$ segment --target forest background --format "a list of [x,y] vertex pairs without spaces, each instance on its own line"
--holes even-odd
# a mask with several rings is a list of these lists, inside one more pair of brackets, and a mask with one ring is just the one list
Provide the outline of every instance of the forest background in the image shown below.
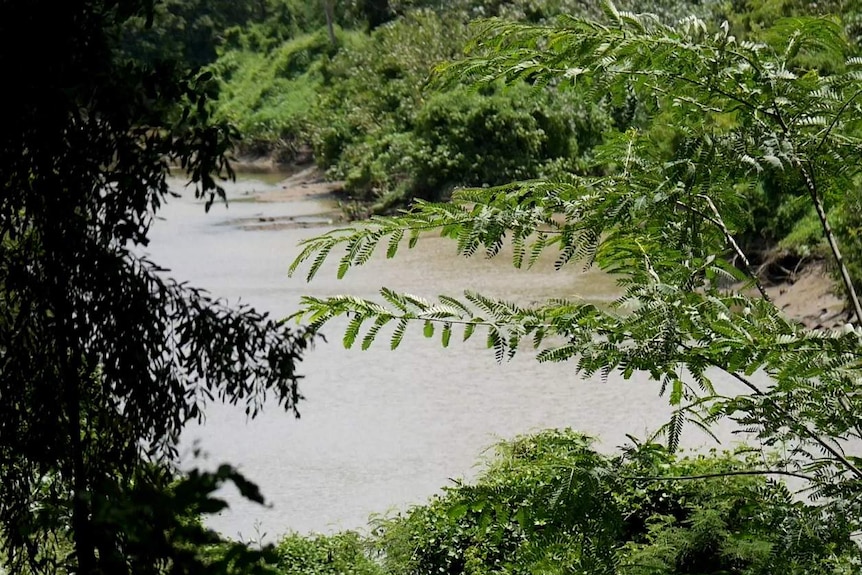
[[[829,26],[799,37],[823,39],[789,55],[794,77],[811,74],[855,79],[862,17],[855,3],[764,0],[598,4],[573,0],[413,2],[303,2],[288,0],[216,2],[165,0],[148,15],[132,16],[118,36],[117,53],[145,68],[175,62],[198,73],[208,100],[198,100],[198,121],[230,122],[243,138],[230,144],[240,158],[268,157],[285,164],[316,163],[332,179],[341,180],[349,216],[361,218],[447,199],[463,185],[487,190],[516,181],[614,177],[619,163],[608,162],[608,151],[642,133],[655,157],[669,159],[692,149],[671,113],[664,116],[633,87],[621,91],[559,90],[543,69],[513,68],[478,84],[469,74],[449,75],[445,84],[427,82],[434,67],[471,65],[465,49],[483,51],[475,20],[499,18],[509,30],[565,24],[568,20],[609,22],[639,39],[654,33],[635,13],[655,12],[658,21],[688,30],[693,23],[752,50],[759,43],[772,47],[786,40],[788,18],[822,15]],[[170,518],[159,534],[184,551],[151,568],[177,571],[316,573],[856,573],[860,568],[857,458],[829,450],[829,465],[815,459],[802,469],[757,450],[682,456],[674,452],[674,422],[666,445],[635,441],[615,456],[597,453],[588,439],[572,431],[549,431],[505,442],[474,483],[449,486],[429,503],[374,521],[369,534],[286,535],[275,544],[220,542],[202,527],[198,515],[219,508],[208,498],[180,505],[180,499],[233,479],[254,500],[261,495],[228,466],[213,476],[188,476],[166,492],[134,494],[185,512],[179,523]],[[791,277],[803,263],[828,259],[832,248],[803,172],[783,169],[788,156],[751,157],[756,176],[736,191],[745,214],[716,236],[752,258],[743,268],[760,267],[753,283]],[[862,282],[862,198],[858,184],[826,196],[826,217],[843,252],[851,285]],[[19,533],[4,527],[5,563],[22,572],[81,561],[57,523],[70,520],[62,511],[47,510],[51,540],[22,562],[19,547],[42,527],[38,520]],[[824,423],[800,405],[786,431],[764,424],[770,446],[806,433],[825,450],[858,433],[853,397],[843,389],[835,404],[851,410]],[[771,423],[790,413],[777,395],[756,406],[728,400],[711,417],[737,410]],[[855,362],[852,325],[826,344],[845,363],[823,366],[847,371]],[[434,335],[435,307],[390,295],[389,302],[424,322],[427,336]],[[308,312],[320,324],[338,313],[371,313],[362,301],[337,310],[327,301]],[[779,327],[788,351],[804,337],[758,307],[758,319]],[[215,194],[208,167],[180,154],[182,163]],[[280,350],[292,362],[285,374],[294,387],[279,390],[285,406],[292,407],[297,399],[291,352]],[[792,475],[815,486],[801,500],[778,478]],[[853,96],[826,124],[819,151],[845,111],[857,112]],[[472,303],[523,322],[527,315],[478,298]],[[500,359],[518,344],[497,334],[488,339]],[[491,256],[498,236],[472,237],[463,252],[488,243]],[[275,378],[263,357],[256,373]],[[842,37],[839,59],[830,40],[833,33]],[[388,231],[410,220],[380,220]],[[499,201],[477,192],[468,203]],[[840,135],[852,139],[858,126],[852,122]],[[358,242],[345,267],[359,263]],[[696,96],[680,95],[680,102],[701,105]],[[443,323],[444,345],[448,345],[452,325]],[[824,371],[808,379],[828,381],[833,373]],[[105,524],[129,526],[131,515]],[[81,529],[72,511],[69,533]],[[838,322],[852,321],[852,304]],[[323,249],[313,242],[306,258]],[[352,345],[361,324],[344,341]],[[278,327],[264,324],[268,338]],[[678,407],[686,392],[670,401]],[[4,247],[19,239],[4,236]]]
[[[331,179],[343,182],[342,197],[348,218],[393,213],[418,201],[446,201],[454,189],[465,186],[491,187],[524,180],[562,181],[569,175],[598,176],[609,172],[601,157],[604,144],[629,130],[639,130],[664,157],[672,157],[685,141],[668,117],[652,114],[634,91],[598,96],[591,90],[559,90],[552,81],[484,82],[479,86],[460,76],[442,86],[428,82],[433,68],[462,59],[475,42],[476,21],[488,18],[536,26],[552,25],[561,15],[606,22],[610,15],[603,4],[576,0],[464,2],[261,3],[256,17],[222,35],[211,69],[221,83],[215,115],[236,124],[245,138],[237,151],[244,160],[265,157],[288,165],[313,161]],[[314,539],[286,538],[281,545],[300,555],[317,546],[335,545],[349,556],[377,558],[365,568],[404,572],[563,572],[575,565],[594,571],[625,566],[624,572],[758,572],[776,568],[775,551],[792,546],[740,529],[728,515],[706,528],[697,517],[716,502],[685,503],[691,514],[652,509],[639,519],[643,532],[610,539],[602,545],[572,536],[590,530],[581,523],[591,512],[559,502],[563,489],[555,458],[581,453],[588,440],[565,432],[550,432],[501,446],[500,457],[474,487],[448,488],[443,497],[395,518],[380,520],[370,541],[351,535]],[[734,238],[766,284],[794,281],[808,265],[817,274],[836,273],[834,266],[821,265],[830,251],[803,180],[766,161],[756,180],[741,191],[747,216],[735,222]],[[782,21],[795,16],[839,17],[850,46],[858,46],[862,15],[851,2],[813,3],[789,0],[657,2],[617,3],[619,11],[650,12],[669,25],[697,17],[715,29],[722,27],[741,41],[764,41],[780,33]],[[852,188],[829,198],[829,217],[855,284],[860,280],[859,199]],[[538,506],[555,519],[526,519],[527,501],[542,490],[543,480],[519,477],[511,454],[523,443],[533,446],[531,474],[549,468],[551,492]],[[743,455],[680,461],[663,451],[670,467],[661,472],[669,476],[698,475],[692,466],[744,469],[757,465]],[[841,70],[844,64],[825,51],[809,50],[793,65],[827,74]],[[856,560],[831,552],[833,558],[817,566],[817,570],[851,569]],[[808,318],[809,324],[842,326],[851,316],[832,309],[828,317]],[[767,501],[784,488],[763,478],[753,482]],[[563,464],[576,469],[626,464],[609,460]],[[640,485],[616,486],[624,498],[645,493]],[[680,485],[679,489],[711,492],[715,485]],[[782,569],[812,569],[792,558]],[[594,563],[587,545],[609,555]],[[318,569],[345,569],[342,565],[312,562]],[[545,452],[549,445],[565,445],[564,454]],[[526,524],[547,522],[554,528],[530,529]],[[363,341],[364,348],[377,333],[378,324]],[[629,521],[639,513],[617,509]],[[632,477],[647,474],[643,468],[631,470]],[[725,488],[739,489],[750,477]],[[491,484],[498,490],[479,497]],[[581,482],[572,492],[588,491]],[[355,254],[361,245],[348,244]]]

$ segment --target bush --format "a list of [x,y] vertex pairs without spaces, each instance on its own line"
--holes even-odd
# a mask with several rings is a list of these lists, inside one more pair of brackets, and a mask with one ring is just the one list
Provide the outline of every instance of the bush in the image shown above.
[[[486,574],[503,572],[513,574],[586,572],[595,573],[732,573],[744,574],[831,572],[858,559],[858,551],[842,517],[823,517],[815,509],[793,500],[784,486],[761,475],[731,475],[758,467],[758,458],[742,453],[715,453],[683,459],[652,443],[627,450],[622,456],[609,457],[594,451],[589,438],[568,430],[551,430],[498,445],[494,459],[474,484],[458,484],[432,500],[405,513],[377,521],[375,535],[387,573],[426,575],[445,573]],[[705,476],[685,481],[671,478]]]
[[369,36],[354,33],[346,35],[340,52],[322,67],[324,82],[314,116],[315,132],[315,151],[319,164],[328,167],[335,166],[342,173],[346,164],[340,161],[342,154],[351,146],[372,141],[387,133],[409,131],[425,97],[424,85],[433,66],[456,57],[461,51],[467,36],[466,27],[460,20],[441,17],[426,11],[419,11],[377,29]]
[[[345,179],[345,188],[358,199],[371,201],[394,194],[405,200],[412,198],[436,199],[456,186],[491,186],[514,180],[532,179],[549,170],[554,173],[576,168],[573,158],[583,159],[610,123],[607,114],[597,109],[579,115],[563,108],[563,94],[549,91],[537,92],[524,85],[506,89],[495,89],[480,93],[461,88],[429,97],[415,113],[411,126],[398,129],[394,120],[388,130],[378,129],[372,136],[355,141],[341,149],[333,173]],[[339,145],[333,141],[327,143],[329,153],[335,153]],[[329,132],[333,134],[343,125],[332,124]]]
[[308,131],[309,112],[312,107],[321,83],[320,60],[328,55],[332,49],[324,31],[304,35],[283,43],[268,52],[260,52],[245,48],[226,50],[212,68],[221,81],[221,93],[216,112],[219,118],[226,119],[237,125],[244,137],[244,147],[264,152],[283,143],[305,139]]
[[578,147],[569,120],[551,107],[549,99],[525,86],[484,95],[461,88],[431,97],[416,117],[415,134],[424,153],[418,160],[413,194],[423,197],[431,197],[437,191],[454,185],[489,186],[536,177],[545,160],[572,156]]
[[467,39],[466,27],[460,20],[420,10],[376,30],[371,36],[351,36],[351,42],[320,70],[325,79],[322,94],[313,116],[315,151],[318,163],[329,169],[332,176],[346,180],[345,189],[357,200],[377,203],[377,210],[402,205],[416,197],[427,199],[442,197],[452,187],[462,185],[495,185],[507,181],[537,177],[549,162],[556,173],[572,159],[581,157],[602,139],[602,133],[613,125],[609,113],[599,106],[585,107],[577,94],[534,90],[525,85],[505,89],[498,87],[478,92],[456,87],[446,93],[426,94],[425,87],[432,66],[457,56]]
[[383,575],[381,567],[370,558],[359,535],[354,532],[342,532],[332,535],[320,535],[304,536],[291,533],[280,540],[275,549],[278,557],[277,572],[281,575]]

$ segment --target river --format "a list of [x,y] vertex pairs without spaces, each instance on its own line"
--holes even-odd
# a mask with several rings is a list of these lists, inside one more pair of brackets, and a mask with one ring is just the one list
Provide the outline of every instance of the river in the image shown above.
[[[571,364],[539,364],[528,349],[509,362],[497,364],[481,337],[443,349],[438,340],[424,339],[419,328],[409,332],[401,348],[389,352],[387,333],[369,351],[342,348],[340,325],[327,327],[328,343],[319,342],[302,363],[302,417],[297,420],[273,407],[252,421],[237,407],[210,405],[204,425],[187,428],[182,440],[183,464],[210,467],[226,461],[233,464],[261,487],[269,507],[246,503],[230,490],[224,493],[232,508],[207,522],[228,536],[272,541],[286,531],[317,532],[364,528],[371,513],[386,513],[422,502],[456,478],[471,477],[484,450],[498,440],[549,427],[570,427],[598,437],[601,449],[611,450],[627,441],[626,434],[643,437],[668,419],[667,401],[657,396],[658,385],[641,376],[626,380],[578,377]],[[233,302],[242,301],[281,318],[296,310],[301,295],[351,294],[374,298],[381,285],[427,297],[443,294],[459,295],[467,289],[524,303],[562,296],[601,301],[611,299],[615,286],[605,275],[571,266],[555,272],[550,261],[541,261],[533,270],[515,270],[507,258],[458,258],[450,241],[429,236],[388,262],[382,255],[338,281],[332,264],[311,283],[286,274],[301,239],[328,230],[326,226],[273,229],[266,223],[290,218],[311,223],[333,206],[318,200],[266,203],[233,200],[227,208],[216,203],[208,215],[190,193],[167,204],[152,231],[147,254],[175,277]],[[240,200],[251,190],[267,190],[269,183],[245,177],[229,188],[229,197]],[[693,431],[683,437],[688,446],[703,445],[705,437]],[[197,448],[205,455],[196,461],[191,454]]]

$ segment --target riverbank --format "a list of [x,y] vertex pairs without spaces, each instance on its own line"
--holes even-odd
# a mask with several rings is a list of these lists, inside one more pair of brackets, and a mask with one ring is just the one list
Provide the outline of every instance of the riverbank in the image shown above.
[[[848,322],[849,316],[838,288],[827,270],[825,262],[816,260],[803,260],[791,270],[784,269],[782,274],[767,274],[767,292],[777,307],[789,317],[798,320],[810,329],[831,329],[841,327]],[[312,163],[283,165],[271,158],[245,159],[234,164],[238,171],[255,173],[285,172],[291,174],[271,188],[253,193],[249,198],[256,202],[271,203],[313,200],[331,200],[333,209],[325,214],[331,223],[346,219],[337,202],[343,199],[343,181],[327,181],[324,172]],[[272,222],[272,228],[284,227],[278,222]]]
[[842,327],[849,321],[849,315],[845,309],[845,305],[837,286],[830,275],[823,261],[816,260],[806,264],[783,280],[767,287],[767,291],[776,306],[789,317],[798,320],[810,329],[830,329]]
[[334,200],[339,198],[339,194],[343,189],[343,182],[326,180],[324,173],[314,165],[296,168],[295,172],[277,184],[275,188],[262,192],[258,192],[254,197],[257,202],[279,202],[300,201],[312,199],[330,199]]

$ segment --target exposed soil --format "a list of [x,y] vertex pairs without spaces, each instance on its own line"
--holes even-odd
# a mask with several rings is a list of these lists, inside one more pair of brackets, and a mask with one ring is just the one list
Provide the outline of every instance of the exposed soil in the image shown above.
[[[840,287],[831,277],[823,260],[801,259],[783,252],[767,252],[759,265],[759,272],[775,305],[789,317],[797,320],[812,329],[826,329],[842,327],[851,320],[840,292]],[[327,181],[323,172],[313,164],[294,165],[286,167],[295,170],[293,174],[268,190],[253,193],[250,198],[258,202],[286,202],[313,199],[340,199],[344,183],[337,181]],[[285,221],[257,221],[249,224],[249,228],[281,229],[287,227],[314,227],[323,223],[333,223],[344,218],[342,211],[333,203],[333,209],[314,218]],[[245,171],[267,172],[285,169],[286,165],[278,163],[271,158],[245,159],[235,166]]]
[[265,215],[243,218],[236,218],[230,221],[230,225],[249,231],[262,230],[276,231],[285,229],[312,228],[335,224],[344,220],[344,213],[337,200],[342,187],[342,182],[326,181],[323,172],[314,166],[288,166],[277,164],[271,164],[266,160],[260,160],[256,163],[258,170],[250,170],[248,163],[234,169],[255,173],[289,172],[295,170],[290,176],[275,184],[245,192],[241,201],[250,201],[258,203],[286,203],[300,201],[317,201],[321,211],[309,214],[269,216]]
[[767,291],[775,304],[780,309],[789,317],[800,321],[806,326],[813,329],[836,328],[844,326],[850,319],[850,315],[845,309],[844,301],[840,294],[838,286],[827,271],[825,263],[821,261],[815,261],[802,266],[791,275],[780,282],[767,287]]
[[305,200],[312,198],[324,199],[329,198],[334,200],[343,188],[343,183],[338,181],[326,181],[324,174],[320,169],[313,165],[301,169],[281,182],[274,188],[252,196],[257,202],[283,202]]

